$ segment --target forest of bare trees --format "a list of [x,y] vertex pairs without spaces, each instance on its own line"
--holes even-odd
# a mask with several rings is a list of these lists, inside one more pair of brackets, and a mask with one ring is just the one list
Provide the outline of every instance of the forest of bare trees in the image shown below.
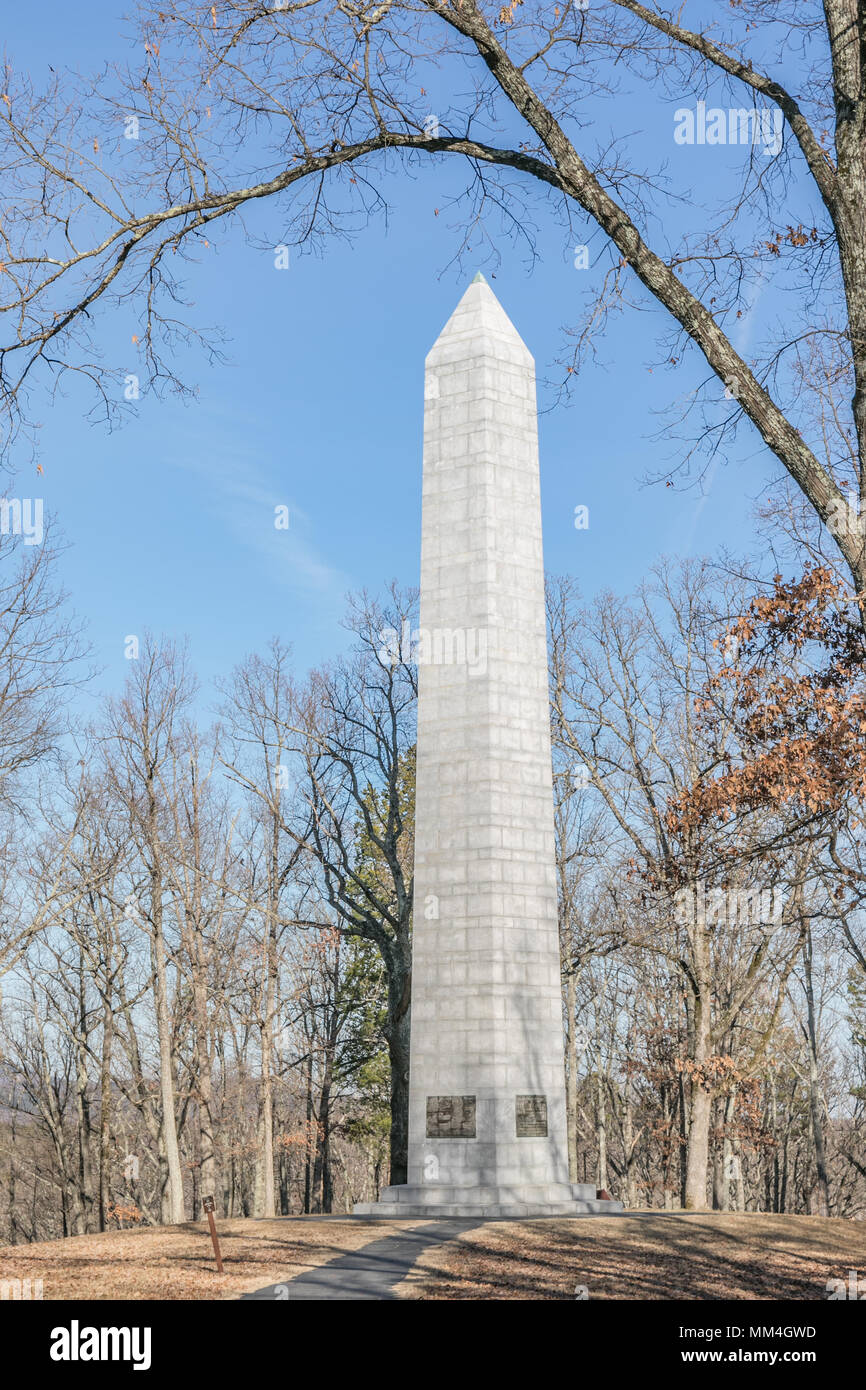
[[[209,1192],[225,1215],[345,1211],[405,1170],[416,670],[381,640],[413,615],[413,593],[352,601],[347,620],[351,643],[341,658],[306,676],[279,642],[250,657],[211,691],[200,690],[183,647],[146,636],[120,689],[84,724],[63,697],[89,678],[86,644],[65,618],[49,548],[6,556],[18,579],[4,592],[2,725],[4,857],[0,1034],[0,1240],[14,1242],[197,1217]],[[862,1218],[866,1210],[866,962],[857,909],[862,888],[841,850],[856,808],[797,797],[684,815],[684,799],[716,769],[755,763],[731,688],[717,678],[731,656],[731,621],[748,607],[748,587],[709,562],[662,566],[639,594],[583,605],[571,579],[550,580],[551,688],[571,1163],[575,1174],[638,1206],[823,1213]]]

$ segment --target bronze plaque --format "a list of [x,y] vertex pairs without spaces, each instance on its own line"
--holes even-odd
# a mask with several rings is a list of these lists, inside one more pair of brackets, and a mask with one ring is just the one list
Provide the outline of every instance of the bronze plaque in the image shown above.
[[426,1134],[428,1138],[476,1138],[476,1096],[433,1096],[427,1098],[426,1123]]
[[548,1137],[547,1103],[545,1095],[517,1095],[516,1100],[516,1137]]

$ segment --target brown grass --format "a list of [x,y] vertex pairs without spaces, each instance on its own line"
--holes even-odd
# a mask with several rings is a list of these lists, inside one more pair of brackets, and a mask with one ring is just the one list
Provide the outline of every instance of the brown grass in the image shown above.
[[403,1298],[447,1300],[576,1299],[578,1286],[585,1286],[589,1300],[668,1300],[673,1299],[826,1300],[828,1279],[847,1279],[850,1268],[866,1277],[866,1223],[804,1216],[654,1212],[627,1217],[484,1224],[445,1246],[427,1250],[397,1293]]
[[43,1280],[44,1299],[146,1299],[169,1300],[227,1299],[285,1280],[389,1234],[419,1224],[413,1221],[316,1220],[287,1218],[271,1220],[218,1220],[217,1225],[224,1264],[224,1275],[217,1275],[207,1222],[105,1233],[32,1244],[0,1247],[0,1280]]
[[[866,1223],[805,1217],[651,1212],[618,1218],[484,1223],[455,1241],[428,1249],[397,1292],[402,1298],[445,1300],[575,1299],[577,1286],[585,1286],[590,1300],[826,1299],[828,1279],[846,1279],[851,1268],[866,1278]],[[43,1280],[44,1299],[147,1299],[170,1300],[229,1299],[286,1280],[381,1238],[424,1222],[291,1218],[259,1221],[238,1219],[217,1222],[226,1272],[218,1276],[206,1223],[115,1232],[26,1245],[0,1247],[0,1280]]]

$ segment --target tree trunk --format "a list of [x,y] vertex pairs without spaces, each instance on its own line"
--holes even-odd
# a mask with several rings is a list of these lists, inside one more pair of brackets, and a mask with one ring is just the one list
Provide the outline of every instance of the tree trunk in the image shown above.
[[408,954],[408,949],[398,957],[396,951],[390,953],[388,964],[388,1012],[387,1035],[390,1070],[391,1125],[390,1132],[390,1185],[406,1184],[408,1177],[408,1137],[411,968],[401,957]]
[[[218,1180],[214,1137],[212,1056],[208,1008],[211,958],[205,931],[205,917],[202,898],[202,879],[204,868],[201,838],[201,799],[197,764],[191,761],[190,808],[192,827],[192,897],[187,918],[191,928],[189,950],[193,974],[195,1079],[193,1089],[197,1096],[199,1155],[199,1197],[210,1196],[219,1204]],[[193,1212],[197,1212],[196,1197],[194,1193]]]
[[196,1067],[195,1087],[198,1097],[199,1147],[200,1173],[200,1196],[213,1196],[219,1202],[218,1181],[216,1167],[213,1114],[213,1087],[207,1011],[207,994],[206,975],[197,962],[196,977],[194,985],[196,1029],[195,1045]]
[[279,786],[274,793],[276,799],[271,826],[271,855],[268,891],[268,915],[264,959],[263,1001],[261,1020],[261,1103],[259,1145],[256,1168],[256,1189],[255,1208],[258,1216],[275,1217],[274,1132],[272,1058],[273,1052],[273,1030],[277,984],[277,925],[279,885]]
[[168,1003],[167,969],[165,945],[162,927],[161,883],[158,876],[154,878],[151,905],[153,931],[152,944],[155,1001],[159,1055],[159,1081],[162,1115],[162,1144],[167,1172],[166,1214],[169,1224],[179,1224],[185,1220],[183,1181],[176,1120],[171,1027]]
[[711,1098],[709,1093],[701,1084],[693,1083],[688,1145],[685,1206],[686,1210],[701,1210],[707,1208],[707,1176],[709,1156],[709,1133],[711,1113]]
[[576,978],[574,970],[569,969],[567,976],[567,1007],[568,1029],[566,1061],[566,1113],[569,1177],[572,1182],[578,1182],[577,1155],[577,1067],[578,1063],[576,1037]]
[[291,1176],[288,1157],[285,1148],[281,1146],[279,1156],[279,1180],[280,1214],[284,1216],[289,1215],[291,1211]]
[[111,1070],[113,1035],[113,1016],[109,998],[106,994],[103,1007],[103,1030],[100,1066],[100,1112],[99,1135],[99,1231],[105,1231],[108,1226],[111,1199],[110,1178],[111,1140]]
[[597,1188],[602,1189],[608,1189],[607,1130],[605,1077],[599,1069],[596,1080],[596,1095],[597,1103],[596,1108],[597,1160]]
[[89,1032],[89,1023],[85,983],[85,967],[83,953],[79,951],[78,978],[78,1014],[75,1039],[76,1052],[75,1102],[77,1123],[78,1159],[78,1179],[82,1212],[83,1234],[93,1230],[94,1185],[92,1169],[92,1137],[93,1131],[89,1091],[88,1058],[87,1044]]
[[773,1141],[772,1201],[772,1206],[768,1202],[769,1209],[776,1213],[781,1212],[780,1199],[780,1176],[781,1172],[779,1156],[777,1113],[777,1093],[775,1069],[771,1068],[769,1081],[771,1101],[770,1108],[771,1133]]
[[271,1054],[271,1039],[267,1028],[262,1030],[261,1065],[261,1100],[259,1121],[258,1148],[255,1170],[255,1185],[254,1208],[256,1215],[262,1217],[272,1217],[276,1215],[274,1164],[273,1084]]
[[626,1073],[624,1085],[623,1141],[624,1149],[625,1175],[625,1206],[633,1210],[638,1204],[634,1169],[637,1143],[634,1133],[634,1095],[633,1078],[630,1061],[634,1054],[634,1034],[630,1027],[626,1042]]
[[807,1038],[809,1065],[810,1115],[818,1184],[818,1215],[830,1216],[830,1196],[823,1123],[823,1101],[821,1092],[812,969],[813,949],[811,927],[807,925],[805,934],[803,955],[804,965],[804,981],[807,1006]]
[[316,1160],[313,1183],[315,1198],[315,1210],[327,1213],[332,1212],[333,1198],[333,1179],[331,1155],[331,1097],[333,1085],[334,1067],[340,1022],[336,1000],[339,976],[339,944],[337,950],[334,978],[334,1000],[327,1023],[324,1069],[319,1103]]
[[691,1060],[695,1069],[691,1079],[691,1100],[689,1122],[684,1205],[687,1210],[701,1210],[707,1208],[707,1185],[712,1098],[704,1068],[711,1055],[711,974],[709,936],[703,914],[696,911],[693,921],[692,951],[693,955],[693,1004]]
[[311,1039],[310,1044],[310,1052],[307,1060],[306,1083],[306,1103],[305,1116],[306,1124],[304,1198],[304,1213],[308,1215],[311,1211],[312,1182],[313,1114],[313,1053]]
[[319,1103],[316,1155],[313,1176],[313,1212],[330,1213],[332,1200],[330,1149],[330,1099],[331,1087],[330,1068],[326,1067]]
[[712,1181],[712,1204],[714,1210],[724,1211],[728,1210],[729,1190],[729,1163],[728,1159],[730,1147],[724,1128],[724,1118],[719,1113],[722,1105],[717,1101],[715,1126],[717,1134],[713,1148]]

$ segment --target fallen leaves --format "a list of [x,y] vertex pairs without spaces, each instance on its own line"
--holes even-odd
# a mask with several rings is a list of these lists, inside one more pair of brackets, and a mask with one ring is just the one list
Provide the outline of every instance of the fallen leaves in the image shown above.
[[426,1250],[408,1279],[396,1290],[401,1298],[431,1300],[574,1300],[577,1286],[586,1286],[590,1301],[684,1299],[688,1300],[747,1299],[819,1300],[827,1297],[827,1279],[843,1277],[847,1268],[866,1264],[866,1233],[858,1222],[802,1216],[647,1211],[625,1216],[483,1224],[454,1241]]
[[355,1220],[294,1218],[264,1220],[216,1219],[225,1269],[223,1276],[216,1273],[209,1231],[206,1221],[178,1226],[148,1227],[0,1248],[0,1279],[42,1279],[44,1299],[132,1300],[147,1299],[170,1300],[231,1299],[274,1283],[282,1282],[387,1235],[423,1222],[364,1222]]

